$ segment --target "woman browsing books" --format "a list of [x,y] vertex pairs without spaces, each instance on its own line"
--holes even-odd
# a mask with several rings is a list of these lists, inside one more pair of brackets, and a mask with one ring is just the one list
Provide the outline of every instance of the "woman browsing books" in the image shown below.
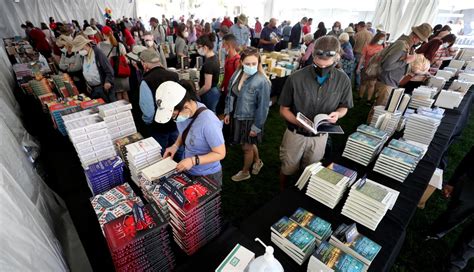
[[179,172],[186,172],[192,176],[205,176],[218,182],[222,186],[222,168],[220,162],[225,157],[226,152],[222,130],[222,124],[211,110],[210,110],[203,104],[197,101],[196,93],[192,82],[186,81],[181,81],[181,85],[175,82],[168,81],[161,84],[156,91],[156,99],[157,109],[155,117],[155,121],[159,123],[166,123],[171,119],[176,122],[179,133],[177,141],[170,147],[165,150],[164,157],[174,157],[179,147],[184,145],[184,159],[179,162],[176,168]]
[[271,85],[263,70],[261,63],[260,56],[256,48],[249,47],[241,53],[241,63],[240,68],[235,72],[230,80],[229,89],[226,100],[224,124],[231,124],[231,141],[237,144],[241,144],[244,155],[244,164],[242,170],[231,177],[234,182],[250,179],[250,168],[253,163],[252,174],[257,175],[263,166],[263,163],[259,156],[257,145],[262,142],[263,132],[263,128],[268,114],[269,108]]

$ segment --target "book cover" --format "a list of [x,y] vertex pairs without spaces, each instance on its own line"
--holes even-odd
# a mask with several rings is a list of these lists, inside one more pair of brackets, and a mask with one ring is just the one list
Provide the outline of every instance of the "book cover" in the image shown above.
[[349,140],[360,143],[373,148],[376,148],[381,144],[381,140],[378,139],[365,134],[360,132],[355,132],[349,136]]
[[321,179],[326,181],[331,184],[336,185],[343,179],[346,177],[342,175],[327,168],[322,168],[320,171],[315,174],[315,176]]
[[331,230],[331,224],[328,222],[318,217],[313,214],[302,208],[298,208],[295,212],[290,218],[301,226],[306,228],[310,230],[320,237],[320,238],[324,238]]
[[405,141],[401,141],[396,139],[392,139],[389,144],[389,147],[396,150],[401,151],[416,157],[419,158],[424,154],[425,150],[422,148],[418,146],[413,145]]
[[377,129],[377,128],[363,124],[358,126],[357,131],[380,139],[386,138],[387,134],[385,131]]
[[357,172],[353,170],[343,166],[336,163],[332,163],[328,165],[327,168],[333,171],[343,175],[350,178],[351,179],[357,177]]
[[361,272],[365,270],[365,266],[362,262],[350,255],[345,253],[340,249],[332,245],[327,242],[322,242],[313,255],[317,259],[324,264],[329,268],[335,270],[333,271]]
[[403,152],[398,151],[387,147],[382,150],[381,154],[390,158],[397,162],[410,166],[413,166],[417,164],[417,158]]
[[311,233],[297,224],[297,223],[291,220],[287,217],[283,217],[272,226],[273,229],[278,232],[281,236],[289,241],[297,247],[304,252],[316,241],[316,237]]
[[361,182],[355,185],[356,186],[355,190],[361,193],[366,196],[370,197],[378,202],[382,203],[386,200],[389,195],[389,191],[375,183],[365,181],[367,182],[363,183]]

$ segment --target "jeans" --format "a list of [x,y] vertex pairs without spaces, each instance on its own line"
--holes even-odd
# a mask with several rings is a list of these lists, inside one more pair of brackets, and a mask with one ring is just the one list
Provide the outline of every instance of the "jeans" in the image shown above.
[[201,102],[206,105],[207,108],[215,113],[216,113],[217,105],[219,101],[220,96],[220,92],[217,87],[212,87],[211,89],[204,94],[200,96]]
[[101,98],[107,103],[113,102],[117,100],[115,94],[115,89],[112,87],[108,92],[104,91],[103,87],[102,85],[98,85],[100,86],[91,87],[91,98],[96,99]]
[[[165,149],[173,145],[176,141],[179,135],[179,133],[177,130],[172,132],[161,132],[154,130],[156,129],[151,129],[151,134],[154,139],[159,143],[162,148],[161,153],[161,155],[163,155],[165,151]],[[174,157],[174,160],[178,162],[181,161],[183,154],[184,150],[182,145],[177,151]]]
[[[360,88],[361,84],[361,78],[360,73],[355,72],[355,88],[358,89]],[[361,60],[361,54],[355,53],[354,55],[356,60],[355,61],[355,70]]]

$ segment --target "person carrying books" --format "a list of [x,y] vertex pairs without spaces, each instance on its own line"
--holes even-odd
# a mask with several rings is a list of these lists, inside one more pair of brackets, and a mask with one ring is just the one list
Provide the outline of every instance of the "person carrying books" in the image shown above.
[[331,123],[335,123],[347,113],[348,109],[353,107],[351,83],[347,75],[342,70],[335,68],[340,50],[340,44],[337,38],[332,36],[322,36],[315,41],[313,56],[313,64],[298,71],[289,76],[283,88],[280,98],[280,113],[287,123],[287,129],[284,134],[280,149],[281,170],[280,177],[280,187],[284,188],[288,176],[293,174],[310,164],[320,161],[324,155],[328,134],[316,134],[307,131],[304,127],[296,118],[297,113],[301,113],[311,120],[318,114],[324,113],[329,115]]
[[250,169],[253,163],[252,173],[257,176],[263,166],[263,162],[260,158],[257,144],[262,143],[263,129],[268,113],[270,100],[271,84],[262,67],[260,56],[257,49],[252,47],[248,47],[242,51],[241,55],[240,68],[233,75],[229,82],[229,91],[226,98],[225,114],[224,123],[228,125],[231,124],[231,131],[230,136],[233,142],[237,144],[241,144],[244,152],[244,164],[242,170],[231,177],[234,182],[250,179]]
[[158,123],[166,123],[171,120],[175,121],[179,132],[178,138],[174,144],[166,149],[164,153],[164,158],[171,157],[173,158],[180,147],[184,145],[184,152],[183,159],[177,164],[176,169],[179,172],[185,172],[191,176],[205,176],[217,182],[222,186],[222,168],[220,161],[224,159],[226,151],[222,129],[222,124],[215,114],[204,105],[198,101],[194,85],[191,81],[182,80],[179,84],[172,81],[168,81],[161,84],[156,91],[156,99],[157,109],[154,121]]

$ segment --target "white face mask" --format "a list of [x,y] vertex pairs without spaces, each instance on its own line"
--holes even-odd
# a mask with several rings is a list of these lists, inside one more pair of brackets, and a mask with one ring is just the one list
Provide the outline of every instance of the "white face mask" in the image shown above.
[[67,48],[64,47],[60,49],[62,51],[60,52],[67,53]]
[[154,45],[154,41],[146,41],[147,46],[150,47]]
[[447,48],[449,45],[449,43],[444,43],[442,44],[443,48]]
[[84,49],[83,49],[78,52],[79,54],[79,55],[83,56],[87,56],[88,54],[88,50]]
[[206,52],[204,48],[198,48],[198,50],[197,50],[199,55],[204,56],[205,56]]
[[182,34],[184,38],[188,38],[189,34],[187,31],[183,32]]
[[379,40],[377,43],[377,44],[382,45],[384,42],[384,40]]
[[337,32],[338,30],[339,32],[339,27],[334,27],[333,30]]

